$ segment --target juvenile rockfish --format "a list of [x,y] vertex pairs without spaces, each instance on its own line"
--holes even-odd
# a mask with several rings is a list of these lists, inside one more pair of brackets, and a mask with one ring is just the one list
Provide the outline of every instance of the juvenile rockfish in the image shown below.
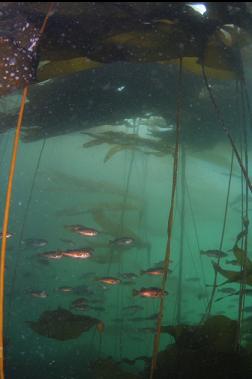
[[[164,268],[162,267],[155,267],[157,268],[152,268],[145,270],[141,270],[141,275],[145,274],[155,276],[159,276],[164,274]],[[170,273],[173,271],[169,270],[167,271]]]
[[76,259],[87,259],[91,257],[93,253],[93,249],[89,248],[82,248],[84,249],[68,250],[62,253],[62,255],[65,257]]
[[138,278],[138,275],[134,273],[121,273],[123,274],[119,274],[121,278],[122,277],[123,279],[127,279],[131,281],[132,281]]
[[77,309],[82,308],[79,310],[82,310],[87,309],[88,305],[87,304],[87,299],[83,298],[81,298],[74,300],[71,304],[71,308],[79,308]]
[[21,241],[22,244],[27,246],[28,247],[32,247],[37,248],[46,246],[48,243],[48,241],[44,239],[36,238],[28,238]]
[[60,251],[52,251],[50,252],[46,252],[39,254],[39,257],[46,259],[61,259],[63,257],[63,253]]
[[66,225],[65,228],[71,231],[81,235],[81,236],[88,237],[96,237],[98,235],[98,231],[97,230],[92,228],[86,227],[82,225],[76,224],[78,225]]
[[114,285],[119,284],[121,282],[120,279],[112,277],[101,277],[103,278],[99,278],[96,280],[105,284]]
[[130,246],[134,244],[135,240],[131,237],[120,237],[122,238],[118,238],[114,240],[108,242],[112,245],[121,246]]
[[65,293],[73,292],[74,288],[72,287],[66,287],[68,286],[64,287],[65,286],[57,288],[57,291]]
[[30,292],[33,297],[40,298],[46,298],[48,297],[48,293],[44,290],[40,291],[32,291]]
[[226,257],[228,254],[220,250],[205,250],[207,251],[201,250],[200,253],[201,255],[205,255],[209,257],[220,258]]
[[154,287],[149,287],[151,288],[142,288],[139,290],[133,289],[132,293],[134,297],[135,296],[138,296],[150,298],[160,298],[164,296],[168,295],[168,293],[167,291],[163,291],[162,289]]

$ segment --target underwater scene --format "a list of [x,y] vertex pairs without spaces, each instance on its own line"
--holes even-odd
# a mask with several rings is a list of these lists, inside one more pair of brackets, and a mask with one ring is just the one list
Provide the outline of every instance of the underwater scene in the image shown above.
[[252,6],[248,3],[92,2],[77,3],[1,2],[0,7],[0,169],[1,195],[0,350],[0,379],[164,379],[205,378],[248,379],[252,373],[252,248],[251,232],[252,198],[251,153],[252,35]]

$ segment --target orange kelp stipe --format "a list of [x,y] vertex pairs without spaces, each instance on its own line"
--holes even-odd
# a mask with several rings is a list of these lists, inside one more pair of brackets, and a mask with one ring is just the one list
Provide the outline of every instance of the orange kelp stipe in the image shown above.
[[16,162],[17,152],[20,135],[23,118],[26,98],[28,93],[28,86],[26,86],[23,91],[20,109],[18,119],[16,131],[13,148],[12,157],[9,176],[8,183],[6,198],[5,206],[3,227],[2,234],[2,238],[0,268],[0,379],[4,379],[3,348],[4,343],[3,338],[3,329],[4,307],[4,278],[5,270],[6,248],[6,239],[9,217],[10,207],[12,188]]
[[48,22],[49,17],[53,15],[54,14],[57,3],[53,2],[51,2],[43,23],[41,27],[39,32],[41,36],[44,33],[46,26]]

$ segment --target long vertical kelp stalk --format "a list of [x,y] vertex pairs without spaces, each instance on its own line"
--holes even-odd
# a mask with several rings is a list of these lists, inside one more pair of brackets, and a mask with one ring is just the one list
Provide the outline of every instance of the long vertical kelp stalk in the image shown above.
[[[168,235],[164,263],[164,271],[161,288],[164,293],[165,290],[169,267],[171,252],[171,243],[173,224],[175,202],[175,198],[177,182],[178,167],[179,153],[180,133],[181,125],[180,127],[181,113],[181,102],[182,72],[182,58],[180,58],[178,83],[177,98],[176,124],[176,141],[174,157],[173,166],[173,175],[172,188],[171,203],[169,212],[168,221],[167,233]],[[164,296],[162,296],[160,300],[159,314],[157,320],[157,326],[156,333],[154,339],[153,353],[152,358],[150,374],[150,379],[153,379],[154,371],[156,368],[158,351],[159,349],[161,326],[163,316],[164,300]]]
[[20,109],[18,119],[14,142],[13,147],[12,158],[10,168],[6,198],[4,215],[4,219],[2,233],[1,257],[0,270],[0,378],[4,379],[4,357],[3,353],[4,343],[3,331],[4,311],[4,285],[5,271],[6,249],[6,241],[7,231],[9,219],[11,198],[13,182],[15,170],[17,154],[18,146],[20,135],[23,118],[24,114],[25,104],[28,92],[28,86],[26,86],[23,91]]
[[[194,229],[195,237],[198,250],[198,251],[202,250],[200,248],[199,236],[196,219],[193,208],[192,204],[192,200],[190,194],[187,181],[186,182],[186,177],[185,179],[185,186],[187,194],[189,208],[191,213],[192,220],[192,224]],[[201,254],[200,257],[200,267],[202,275],[204,286],[205,293],[207,294],[206,288],[206,278],[204,268],[201,257]]]
[[[220,252],[221,251],[223,246],[224,236],[226,228],[227,217],[229,201],[230,194],[231,182],[233,170],[234,153],[232,152],[229,177],[227,193],[225,206],[224,215],[223,225],[222,230],[219,248]],[[206,311],[205,316],[204,314],[203,320],[207,319],[209,315],[211,312],[213,302],[217,286],[217,281],[218,273],[219,272],[215,271],[214,276],[214,281],[212,290]],[[219,256],[217,261],[218,265],[220,261],[220,257]]]
[[32,201],[32,197],[40,165],[42,156],[46,142],[46,138],[44,138],[38,158],[33,177],[29,195],[24,213],[24,217],[20,233],[19,241],[17,251],[17,257],[15,260],[13,267],[13,280],[11,284],[10,297],[10,304],[8,312],[6,313],[7,317],[6,330],[8,334],[10,327],[10,323],[12,311],[14,296],[15,287],[16,283],[17,269],[19,267],[19,263],[22,256],[21,251],[21,249],[22,241],[24,237],[24,233],[27,222],[27,218],[29,213],[30,207]]
[[[244,80],[240,82],[241,88],[241,108],[242,112],[241,117],[242,115],[241,124],[241,146],[244,153],[244,158],[245,166],[248,173],[248,146],[247,139],[246,116],[246,108],[245,104],[246,96],[246,88]],[[243,276],[243,280],[241,281],[239,298],[238,315],[238,320],[239,328],[237,329],[236,344],[238,349],[240,349],[241,330],[241,326],[243,319],[243,313],[245,301],[246,280],[247,272],[247,268],[246,264],[241,266],[241,271]],[[244,210],[243,197],[243,180],[241,184],[242,186],[242,212],[241,216],[242,226],[242,230],[246,232],[242,240],[242,247],[244,251],[246,258],[248,253],[248,227],[249,223],[248,214],[248,188],[246,185],[245,192],[245,208]],[[248,107],[248,113],[250,110]]]
[[180,224],[180,243],[179,264],[178,287],[178,298],[177,311],[176,320],[177,324],[180,324],[181,318],[181,314],[182,294],[182,290],[183,268],[184,246],[184,237],[185,215],[185,185],[186,187],[185,178],[186,166],[185,147],[182,142],[181,147],[181,201]]

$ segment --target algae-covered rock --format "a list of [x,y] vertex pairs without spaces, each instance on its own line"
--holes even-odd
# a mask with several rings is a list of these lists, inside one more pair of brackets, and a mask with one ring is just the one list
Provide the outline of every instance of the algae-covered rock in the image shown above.
[[202,326],[201,333],[207,337],[208,343],[211,348],[217,352],[230,352],[235,350],[236,346],[236,340],[238,325],[238,321],[232,320],[225,316],[218,315],[212,317],[205,321],[204,325]]
[[[236,344],[236,340],[238,328],[238,322],[220,314],[209,318],[203,324],[197,325],[187,325],[163,326],[161,331],[172,335],[175,339],[175,343],[169,346],[158,354],[157,365],[154,375],[154,379],[186,379],[190,378],[197,379],[236,379],[240,378],[245,379],[249,379],[252,373],[251,354],[247,351]],[[145,372],[146,378],[149,376],[150,367]]]
[[216,352],[229,352],[234,351],[236,338],[237,335],[238,321],[232,320],[225,316],[217,315],[218,316],[213,316],[206,320],[204,324],[200,325],[187,325],[163,326],[161,331],[168,333],[174,337],[177,345],[179,347],[187,349],[209,349]]
[[95,379],[141,379],[141,377],[136,374],[125,371],[121,368],[119,363],[115,361],[110,357],[102,359],[98,359],[91,364],[90,367]]

